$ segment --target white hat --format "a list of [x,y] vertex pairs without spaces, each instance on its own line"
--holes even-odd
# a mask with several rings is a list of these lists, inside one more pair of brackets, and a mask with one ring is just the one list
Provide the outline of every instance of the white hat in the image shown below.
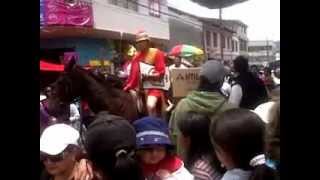
[[72,127],[68,125],[64,124],[54,124],[54,125],[47,127],[42,134],[40,138],[40,151],[50,155],[55,155],[59,154],[64,151],[67,146],[70,145],[78,145],[77,140],[78,142],[79,136],[80,136],[78,131]]
[[267,102],[260,105],[256,107],[254,111],[252,112],[254,112],[266,123],[268,123],[270,120],[270,111],[273,106],[276,103],[272,101],[269,102]]

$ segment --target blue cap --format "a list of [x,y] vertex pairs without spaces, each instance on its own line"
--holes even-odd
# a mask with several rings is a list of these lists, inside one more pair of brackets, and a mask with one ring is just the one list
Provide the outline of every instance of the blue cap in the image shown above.
[[172,146],[171,140],[170,140],[169,136],[169,132],[167,123],[163,120],[159,118],[153,117],[144,117],[144,118],[137,120],[133,123],[133,125],[136,131],[136,140],[137,146],[138,148],[142,148],[149,145],[163,145]]

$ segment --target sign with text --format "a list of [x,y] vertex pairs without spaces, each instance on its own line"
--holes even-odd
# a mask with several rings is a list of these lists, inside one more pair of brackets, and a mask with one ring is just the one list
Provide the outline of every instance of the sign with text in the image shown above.
[[200,78],[199,79],[200,68],[189,68],[187,69],[172,69],[170,73],[171,80],[172,84],[173,97],[185,97],[190,91],[194,90],[198,87]]
[[[159,89],[168,90],[170,87],[170,85],[169,70],[166,66],[166,69],[164,77],[158,81],[152,80],[145,80],[141,83],[143,83],[143,88],[146,89]],[[140,63],[140,70],[141,80],[143,75],[150,75],[152,74],[154,70],[154,66],[141,62]]]
[[44,11],[46,12],[44,18],[45,16],[45,24],[48,25],[63,25],[78,26],[93,27],[93,15],[92,4],[90,1],[78,0],[45,0]]

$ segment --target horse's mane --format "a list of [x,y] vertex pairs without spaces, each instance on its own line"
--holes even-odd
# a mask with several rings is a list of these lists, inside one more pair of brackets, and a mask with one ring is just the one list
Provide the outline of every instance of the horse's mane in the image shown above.
[[[105,94],[106,93],[110,95],[110,96],[117,97],[120,95],[120,89],[119,89],[112,84],[112,81],[106,80],[103,74],[96,74],[91,70],[87,70],[77,65],[73,71],[75,71],[79,73],[84,77],[85,77],[87,81],[92,82],[92,84],[97,84],[104,88],[100,90],[103,90]],[[97,89],[99,89],[98,87]],[[99,93],[98,91],[97,93]]]

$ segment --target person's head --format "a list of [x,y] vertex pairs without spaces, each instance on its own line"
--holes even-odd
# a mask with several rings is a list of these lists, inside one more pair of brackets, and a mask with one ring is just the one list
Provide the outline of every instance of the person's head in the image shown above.
[[193,112],[185,113],[184,118],[178,121],[178,127],[182,135],[179,140],[186,151],[185,152],[185,157],[184,159],[188,168],[192,168],[196,160],[197,160],[203,157],[209,160],[212,166],[217,170],[221,170],[219,161],[214,151],[213,146],[210,141],[209,130],[211,120],[208,116],[201,114]]
[[174,57],[173,61],[176,67],[180,67],[180,66],[182,62],[182,61],[181,57]]
[[275,172],[270,168],[265,165],[264,149],[265,145],[265,126],[262,120],[255,113],[245,109],[232,109],[226,111],[215,118],[211,124],[210,128],[210,132],[211,140],[215,148],[218,157],[222,164],[228,169],[239,168],[245,170],[252,170],[252,174],[250,179],[255,179],[259,178],[272,180],[275,176]]
[[87,152],[89,160],[93,162],[93,167],[96,171],[100,172],[104,179],[112,179],[110,180],[121,179],[125,180],[134,179],[142,180],[141,171],[137,162],[134,157],[135,149],[135,131],[128,121],[119,116],[112,115],[105,111],[103,111],[98,113],[93,121],[89,126],[86,133],[85,138],[85,148]]
[[246,57],[242,56],[240,56],[236,57],[233,61],[232,70],[237,73],[241,74],[243,73],[247,73],[249,72],[249,68],[248,59]]
[[212,91],[216,92],[220,91],[220,89],[223,83],[226,72],[224,67],[223,64],[218,61],[214,60],[209,60],[211,61],[206,61],[201,67],[200,73],[200,77],[199,90],[206,91]]
[[266,67],[262,70],[264,71],[264,76],[271,76],[272,72],[272,69],[270,67]]
[[52,93],[52,87],[50,86],[48,86],[46,87],[44,92],[47,97],[51,97]]
[[169,137],[169,133],[168,126],[165,120],[154,117],[145,117],[135,121],[133,125],[136,131],[136,140],[138,152],[139,157],[143,164],[147,164],[151,165],[154,164],[158,164],[162,160],[168,155],[170,149],[173,147]]
[[136,49],[139,51],[143,51],[141,52],[148,50],[149,47],[150,49],[150,39],[148,35],[145,31],[139,31],[136,35]]
[[76,163],[77,157],[80,152],[80,149],[78,145],[79,134],[78,131],[70,126],[63,124],[56,124],[46,128],[43,132],[40,138],[40,157],[48,173],[53,176],[66,176],[66,177],[70,176],[74,167]]
[[259,66],[253,65],[251,66],[250,67],[250,71],[255,74],[258,74],[258,70],[259,72],[258,67]]

